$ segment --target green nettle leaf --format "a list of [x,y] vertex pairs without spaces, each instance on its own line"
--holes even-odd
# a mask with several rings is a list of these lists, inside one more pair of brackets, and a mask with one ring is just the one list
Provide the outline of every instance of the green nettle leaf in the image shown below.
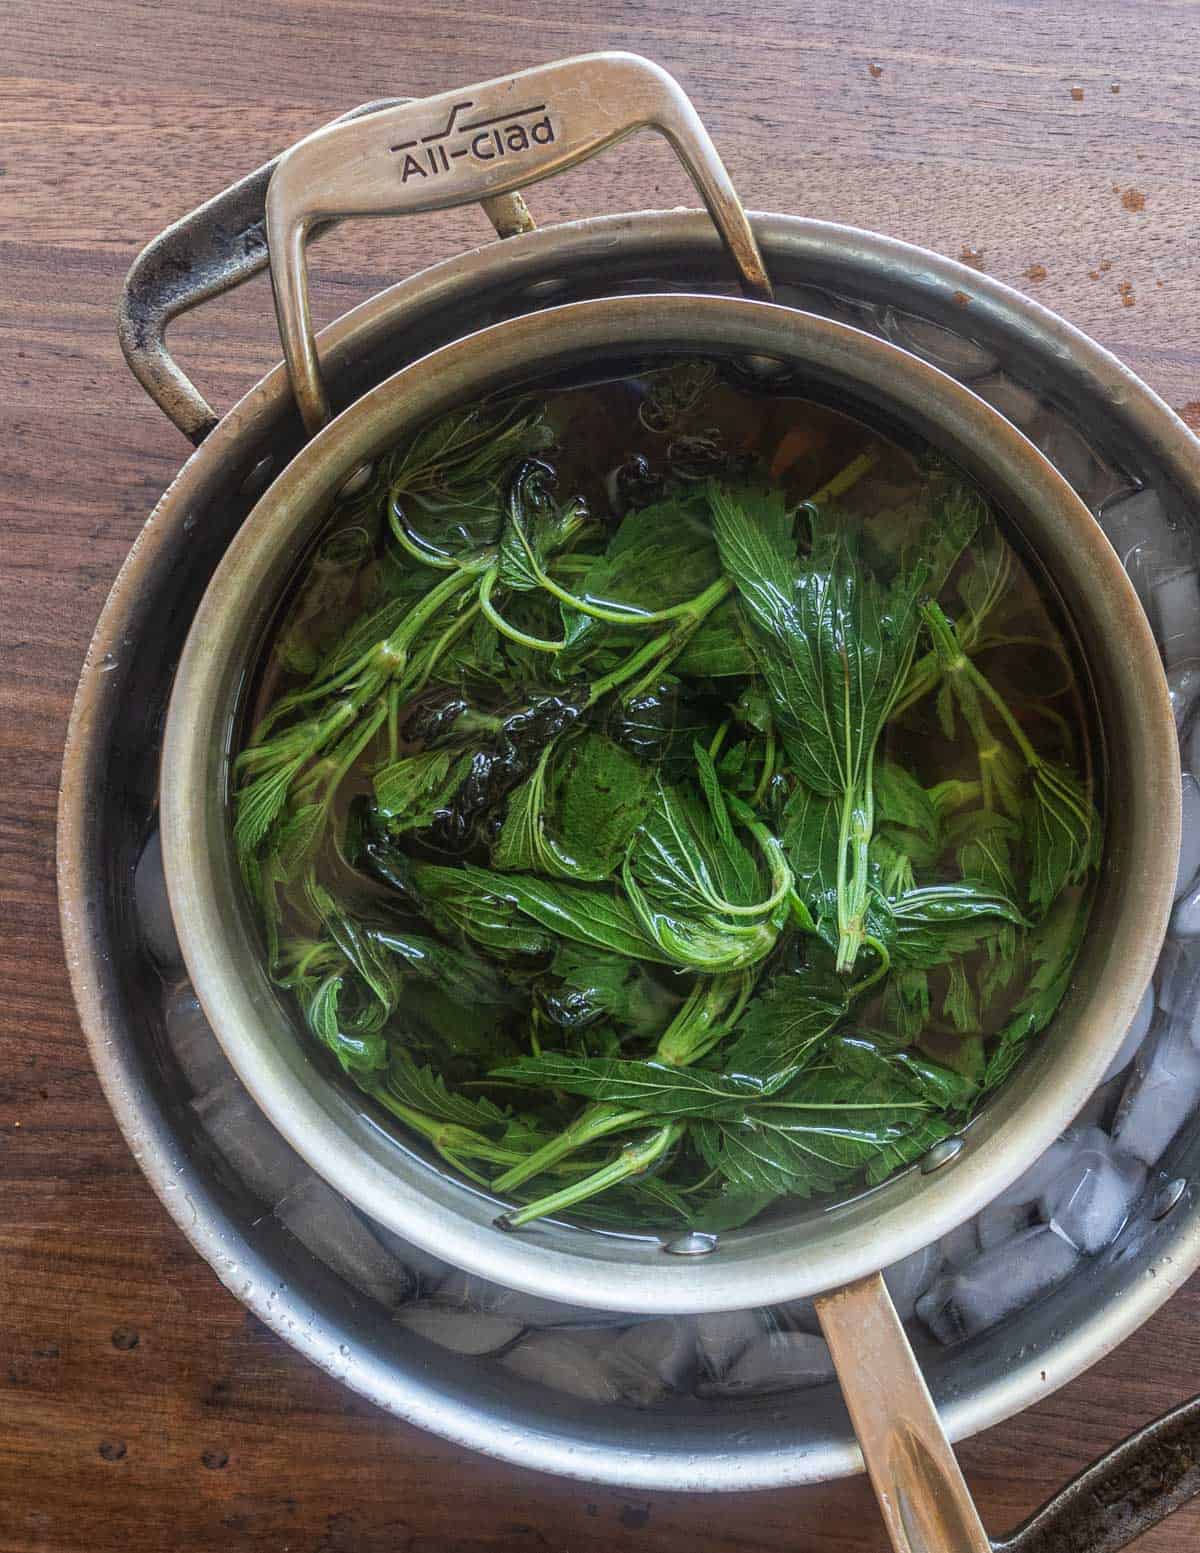
[[1032,797],[1027,822],[1033,831],[1029,894],[1031,906],[1044,913],[1067,885],[1078,884],[1099,861],[1102,836],[1099,820],[1085,785],[1065,766],[1043,761],[1034,768]]
[[[447,897],[456,895],[463,904],[457,907],[464,931],[475,937],[478,923],[497,922],[499,933],[526,937],[538,946],[524,952],[543,953],[554,945],[554,936],[633,958],[672,963],[641,930],[636,916],[621,897],[603,888],[549,881],[529,875],[500,874],[469,865],[456,869],[422,864],[415,871],[419,888],[427,889],[433,875],[438,901],[444,908]],[[544,929],[512,925],[524,917]]]
[[[659,784],[656,799],[633,842],[622,871],[623,890],[646,936],[679,966],[716,972],[736,970],[759,962],[773,948],[784,920],[793,878],[777,841],[754,819],[749,827],[770,868],[770,879],[763,879],[759,864],[737,835],[710,761],[703,777],[707,799],[683,787]],[[698,752],[698,763],[708,758]]]
[[931,575],[931,563],[921,558],[886,587],[861,567],[843,529],[817,527],[809,559],[798,562],[785,503],[778,492],[730,492],[710,482],[713,524],[723,567],[735,585],[754,632],[754,646],[786,752],[800,780],[817,795],[837,801],[839,812],[839,849],[837,877],[838,969],[852,969],[864,936],[868,886],[868,854],[874,822],[873,769],[877,742],[911,667],[920,627],[919,598]]
[[1077,888],[1069,888],[1062,893],[1044,919],[1027,937],[1027,948],[1034,965],[1033,973],[1000,1034],[988,1060],[984,1078],[984,1087],[991,1088],[1004,1081],[1022,1055],[1029,1040],[1049,1023],[1068,989],[1072,972],[1089,915],[1090,899]]
[[831,1191],[876,1163],[885,1152],[891,1168],[923,1151],[932,1116],[929,1104],[903,1090],[898,1098],[891,1082],[864,1080],[860,1074],[828,1065],[807,1070],[779,1096],[745,1105],[740,1114],[706,1118],[699,1124],[703,1151],[710,1164],[737,1188],[802,1196]]
[[486,1098],[472,1100],[447,1088],[444,1078],[427,1066],[418,1066],[407,1052],[393,1045],[384,1082],[392,1098],[432,1118],[489,1133],[498,1138],[505,1133],[508,1123],[507,1115]]
[[823,971],[811,968],[777,976],[772,985],[749,1005],[733,1033],[732,1043],[722,1059],[726,1072],[767,1086],[789,1078],[818,1057],[824,1039],[845,1015],[848,1003],[845,987],[839,979]]
[[524,1057],[512,1065],[494,1069],[493,1076],[521,1083],[554,1088],[657,1118],[674,1118],[720,1113],[724,1107],[739,1107],[762,1093],[761,1085],[692,1067],[678,1068],[655,1062],[575,1056],[561,1052],[545,1052],[536,1057]]
[[551,557],[571,540],[587,521],[586,506],[578,499],[559,505],[551,494],[554,481],[553,471],[540,461],[530,460],[520,467],[510,489],[506,517],[499,548],[499,581],[505,587],[519,591],[533,591],[543,587],[546,565]]
[[691,636],[676,659],[674,665],[676,673],[687,678],[743,678],[755,673],[756,662],[737,603],[731,599],[724,602],[709,615]]
[[562,623],[565,639],[564,668],[571,669],[602,641],[611,638],[630,650],[644,640],[645,629],[636,629],[638,616],[680,606],[698,595],[720,577],[720,566],[704,514],[703,498],[693,497],[670,499],[627,514],[603,555],[596,557],[571,592],[588,605],[630,614],[630,626],[606,622],[563,602]]
[[542,1001],[552,1021],[569,1029],[590,1025],[606,1016],[640,1038],[653,1039],[661,1034],[679,1008],[683,994],[671,990],[634,960],[598,949],[571,943],[562,943],[556,952],[551,972],[561,981],[561,988],[543,988]]
[[978,1087],[970,1078],[950,1068],[929,1060],[899,1044],[896,1037],[875,1032],[859,1031],[834,1037],[827,1048],[828,1060],[834,1065],[884,1086],[888,1085],[909,1091],[918,1098],[941,1110],[960,1111],[971,1105]]
[[426,828],[447,805],[460,785],[470,763],[470,756],[444,749],[421,752],[403,757],[382,768],[374,776],[374,786],[377,808],[393,833]]
[[492,853],[493,866],[506,870],[529,870],[569,879],[598,882],[613,875],[650,803],[653,791],[653,770],[603,735],[588,732],[559,749],[547,745],[533,774],[511,794],[508,811]]

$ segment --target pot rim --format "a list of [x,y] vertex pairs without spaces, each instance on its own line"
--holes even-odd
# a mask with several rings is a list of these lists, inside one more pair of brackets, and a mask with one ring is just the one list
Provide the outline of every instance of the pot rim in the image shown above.
[[[114,582],[85,658],[68,728],[58,808],[57,881],[68,972],[90,1055],[108,1103],[151,1188],[189,1242],[244,1305],[307,1358],[392,1414],[461,1445],[521,1466],[616,1486],[701,1492],[803,1485],[863,1470],[847,1422],[841,1438],[811,1446],[786,1437],[700,1456],[665,1436],[640,1445],[608,1435],[597,1444],[575,1425],[509,1400],[503,1418],[480,1398],[435,1383],[423,1362],[369,1352],[360,1328],[295,1285],[283,1286],[276,1269],[181,1142],[163,1098],[147,1082],[144,1051],[127,1020],[112,958],[108,866],[94,793],[107,774],[110,726],[125,676],[104,671],[136,632],[180,544],[185,516],[205,505],[213,461],[237,462],[249,473],[243,446],[258,447],[291,396],[282,363],[272,368],[224,415],[202,448],[192,452],[153,509]],[[998,337],[1024,342],[1049,357],[1091,406],[1110,405],[1114,428],[1156,458],[1165,477],[1182,491],[1200,493],[1200,445],[1162,398],[1110,352],[1046,307],[1002,283],[941,255],[881,234],[809,218],[755,211],[751,218],[769,261],[794,263],[817,286],[844,264],[868,301],[899,277],[913,311],[950,311],[952,293],[962,291]],[[960,1441],[1050,1395],[1124,1341],[1180,1288],[1200,1262],[1200,1212],[1184,1203],[1159,1229],[1140,1276],[1124,1275],[1118,1299],[1091,1306],[1068,1331],[1007,1359],[1006,1369],[965,1389],[930,1378],[948,1435]],[[723,255],[707,214],[698,209],[614,214],[542,228],[504,244],[505,262],[515,285],[535,283],[621,245],[653,274],[656,261],[681,257],[720,275]],[[470,295],[486,285],[497,258],[492,244],[445,260],[368,298],[320,332],[321,357],[333,375],[366,343],[427,304]]]
[[[1002,1191],[1069,1125],[1114,1056],[1152,972],[1169,915],[1179,826],[1174,726],[1156,645],[1125,571],[1089,511],[1043,456],[997,412],[939,369],[861,330],[778,305],[714,295],[654,293],[571,303],[493,325],[442,347],[369,390],[303,449],[262,497],[223,557],[195,616],[172,692],[162,759],[162,843],[172,911],[193,987],[230,1061],[263,1112],[315,1171],[386,1228],[478,1276],[562,1302],[640,1313],[697,1313],[738,1308],[751,1276],[757,1303],[776,1304],[850,1283],[948,1233]],[[550,1225],[512,1235],[494,1226],[495,1200],[428,1168],[315,1071],[248,946],[247,927],[229,907],[239,893],[228,841],[228,728],[265,612],[274,605],[298,545],[313,535],[346,476],[395,442],[398,422],[415,427],[462,402],[556,368],[582,353],[675,354],[761,353],[783,356],[885,407],[903,405],[907,422],[928,431],[1038,531],[1032,538],[1052,574],[1071,576],[1072,613],[1097,619],[1089,639],[1122,720],[1113,742],[1135,748],[1138,778],[1119,814],[1129,844],[1108,861],[1129,871],[1102,958],[1079,977],[1071,1005],[972,1124],[960,1154],[934,1175],[913,1168],[875,1190],[785,1229],[753,1226],[726,1236],[709,1258],[665,1258],[658,1237],[624,1239]]]

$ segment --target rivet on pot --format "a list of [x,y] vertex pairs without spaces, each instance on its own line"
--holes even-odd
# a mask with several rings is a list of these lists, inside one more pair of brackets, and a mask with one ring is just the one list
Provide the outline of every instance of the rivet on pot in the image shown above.
[[663,1244],[662,1249],[669,1254],[687,1256],[707,1255],[717,1248],[718,1240],[717,1235],[693,1231]]
[[750,377],[761,382],[769,382],[789,376],[793,370],[786,362],[766,355],[754,354],[739,358],[739,364]]
[[366,487],[370,480],[373,473],[373,465],[365,463],[354,469],[339,488],[337,494],[339,499],[355,495]]
[[569,282],[564,278],[548,278],[533,283],[526,288],[525,295],[528,299],[541,300],[560,294],[568,289]]
[[1154,1221],[1158,1221],[1166,1217],[1178,1204],[1182,1198],[1187,1186],[1186,1178],[1178,1177],[1163,1184],[1156,1193],[1150,1209],[1150,1218]]
[[920,1162],[922,1173],[929,1174],[937,1170],[957,1157],[965,1145],[962,1137],[948,1137],[933,1145]]
[[274,458],[270,454],[257,462],[242,481],[240,490],[243,495],[257,497],[266,487],[274,470]]

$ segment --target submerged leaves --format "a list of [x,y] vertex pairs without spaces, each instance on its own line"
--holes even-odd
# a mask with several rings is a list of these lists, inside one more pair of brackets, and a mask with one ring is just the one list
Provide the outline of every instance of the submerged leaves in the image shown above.
[[808,1196],[885,1178],[962,1124],[1051,1018],[1070,981],[1102,838],[1089,775],[1051,692],[1017,701],[992,663],[1023,641],[1070,667],[1061,645],[1020,618],[1020,567],[978,494],[944,470],[876,522],[840,506],[881,460],[872,444],[806,503],[776,484],[705,413],[717,374],[703,361],[648,373],[637,422],[647,450],[627,457],[608,484],[614,510],[557,487],[551,412],[525,400],[452,413],[382,459],[370,488],[338,511],[275,642],[284,679],[235,764],[234,848],[264,930],[271,975],[296,1001],[317,1043],[371,1099],[455,1169],[514,1200],[506,1224],[578,1209],[610,1227],[669,1219],[717,1229],[749,1221],[780,1194]]

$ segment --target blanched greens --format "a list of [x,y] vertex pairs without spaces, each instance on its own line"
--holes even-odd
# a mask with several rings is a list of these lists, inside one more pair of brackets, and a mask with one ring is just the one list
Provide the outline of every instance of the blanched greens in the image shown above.
[[236,762],[233,837],[275,982],[293,998],[313,1037],[372,1100],[460,1172],[505,1199],[508,1226],[569,1210],[609,1227],[737,1225],[782,1197],[806,1197],[885,1178],[963,1124],[1050,1019],[1068,986],[1101,842],[1082,706],[1066,649],[982,496],[928,456],[916,461],[829,412],[736,390],[708,363],[684,363],[625,383],[455,412],[382,460],[368,489],[336,512],[273,645],[253,729]]

